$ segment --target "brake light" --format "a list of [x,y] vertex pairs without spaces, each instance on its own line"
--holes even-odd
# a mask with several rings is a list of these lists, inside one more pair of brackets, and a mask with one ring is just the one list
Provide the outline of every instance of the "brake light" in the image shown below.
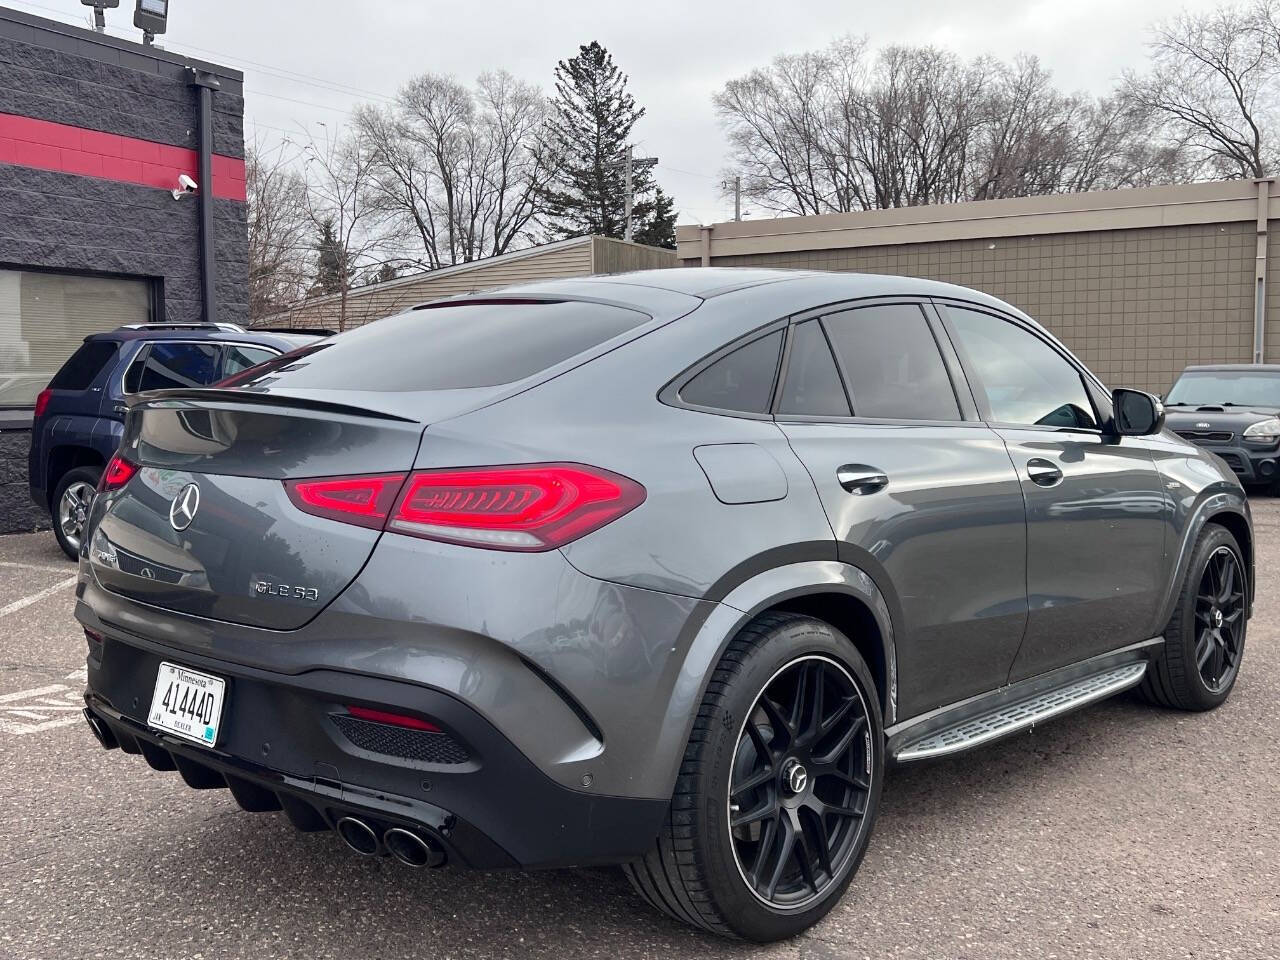
[[44,389],[38,394],[34,404],[33,417],[38,418],[42,416],[46,411],[52,396],[52,391],[49,389]]
[[646,493],[640,483],[602,469],[574,463],[537,464],[421,471],[409,474],[353,476],[286,481],[285,486],[291,500],[301,511],[339,521],[425,538],[494,549],[531,552],[554,549],[590,533],[629,512],[644,501]]
[[644,487],[632,480],[600,469],[577,464],[555,463],[520,466],[474,468],[419,472],[410,476],[386,529],[415,536],[504,550],[541,551],[559,547],[607,524],[638,506],[645,499]]
[[139,467],[117,454],[110,459],[101,476],[97,489],[99,493],[119,489],[125,486],[137,471]]
[[286,481],[286,491],[292,502],[302,511],[319,516],[381,530],[405,478],[404,473],[387,475],[349,476],[290,481]]
[[405,728],[437,733],[442,732],[441,728],[434,724],[417,717],[347,704],[346,709],[350,715],[359,719]]

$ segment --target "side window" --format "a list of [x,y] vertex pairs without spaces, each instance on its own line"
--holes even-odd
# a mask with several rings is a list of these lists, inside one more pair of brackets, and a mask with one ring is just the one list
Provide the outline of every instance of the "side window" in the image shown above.
[[95,381],[105,365],[116,357],[117,343],[98,340],[83,343],[58,371],[49,384],[49,389],[85,390]]
[[826,338],[817,320],[809,320],[796,325],[792,332],[792,339],[778,412],[784,414],[842,417],[848,417],[851,410]]
[[152,390],[209,385],[219,379],[221,347],[215,344],[182,343],[157,341],[149,345],[134,363],[125,378],[126,392],[142,392]]
[[725,410],[761,414],[767,413],[771,403],[783,333],[779,330],[754,340],[722,357],[703,370],[681,388],[679,396],[686,403]]
[[912,303],[857,308],[825,317],[823,322],[845,373],[854,415],[860,417],[954,421],[961,419],[957,399],[937,345],[921,308]]
[[1031,333],[1003,319],[974,310],[948,306],[947,313],[985,392],[994,422],[1055,427],[1097,429],[1098,420],[1079,371],[1049,345]]
[[276,352],[263,348],[230,345],[225,348],[222,371],[220,377],[230,377],[276,356]]

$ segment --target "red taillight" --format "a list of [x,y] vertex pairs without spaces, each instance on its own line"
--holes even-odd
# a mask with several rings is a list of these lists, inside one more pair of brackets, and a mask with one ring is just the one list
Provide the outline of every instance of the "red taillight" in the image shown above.
[[98,492],[112,491],[121,488],[127,484],[137,471],[136,465],[116,454],[109,461],[101,476],[98,486]]
[[52,396],[52,392],[49,388],[40,392],[35,401],[33,413],[33,418],[40,418],[46,411]]
[[436,733],[442,732],[441,728],[432,723],[417,717],[352,705],[347,705],[346,710],[350,715],[359,719],[406,728]]
[[645,498],[645,488],[631,479],[594,467],[568,463],[420,471],[405,477],[401,474],[340,477],[285,481],[289,497],[301,511],[331,519],[415,536],[495,549],[522,551],[542,551],[556,548],[599,528],[637,507]]
[[368,476],[350,476],[290,481],[286,481],[286,491],[295,506],[307,513],[376,529],[382,528],[405,478],[404,473]]
[[644,488],[633,480],[593,467],[566,463],[427,471],[412,474],[387,524],[387,530],[429,538],[503,550],[538,551],[556,548],[603,526],[641,504],[645,497]]

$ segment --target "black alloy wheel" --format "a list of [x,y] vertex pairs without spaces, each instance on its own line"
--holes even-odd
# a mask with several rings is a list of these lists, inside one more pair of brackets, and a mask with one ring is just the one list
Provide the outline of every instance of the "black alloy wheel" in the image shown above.
[[742,877],[755,896],[773,908],[796,909],[818,899],[841,875],[857,844],[867,813],[873,767],[869,713],[857,686],[844,668],[830,658],[806,655],[782,668],[765,686],[745,720],[736,746],[728,794],[728,821],[735,860]]
[[1242,643],[1246,600],[1244,578],[1236,553],[1229,546],[1219,545],[1210,555],[1201,576],[1195,600],[1196,666],[1207,689],[1216,695],[1229,687],[1239,666]]
[[1150,701],[1163,706],[1192,711],[1213,710],[1227,700],[1238,678],[1244,653],[1250,609],[1251,581],[1246,550],[1234,535],[1218,523],[1207,523],[1197,537],[1178,599],[1163,633],[1164,642],[1150,662],[1139,691]]

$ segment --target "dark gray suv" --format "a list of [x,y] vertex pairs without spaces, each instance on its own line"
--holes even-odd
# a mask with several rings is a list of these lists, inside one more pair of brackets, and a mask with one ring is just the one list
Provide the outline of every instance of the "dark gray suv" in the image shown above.
[[714,932],[767,942],[803,931],[837,902],[867,848],[887,764],[955,754],[1133,686],[1164,707],[1211,710],[1230,694],[1242,657],[1253,586],[1251,517],[1239,482],[1219,460],[1164,429],[1158,400],[1135,390],[1110,392],[1039,325],[1007,304],[969,289],[897,277],[696,268],[543,283],[434,303],[290,353],[210,389],[176,389],[133,397],[123,445],[105,473],[82,550],[76,613],[88,637],[87,721],[98,738],[198,787],[225,787],[246,810],[282,810],[300,830],[336,830],[353,850],[422,866],[515,867],[620,862],[643,897],[672,916]]

